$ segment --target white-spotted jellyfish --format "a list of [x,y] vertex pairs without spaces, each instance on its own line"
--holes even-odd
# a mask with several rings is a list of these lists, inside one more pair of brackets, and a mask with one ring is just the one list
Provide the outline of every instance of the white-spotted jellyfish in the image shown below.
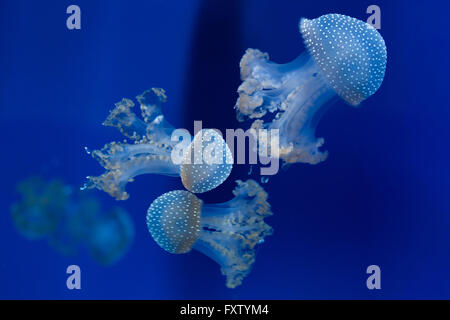
[[255,260],[255,246],[263,242],[265,237],[272,234],[272,228],[263,221],[265,217],[272,215],[267,198],[267,194],[255,180],[242,181],[237,180],[237,186],[233,192],[235,196],[232,200],[219,204],[205,204],[191,192],[179,190],[166,193],[154,200],[148,209],[147,218],[147,224],[150,233],[159,246],[170,253],[181,254],[188,252],[192,249],[199,251],[212,259],[220,265],[222,274],[226,276],[226,286],[232,288],[239,286],[244,278],[248,275]]
[[[315,137],[316,127],[322,115],[330,105],[341,99],[353,106],[357,106],[364,100],[376,92],[384,79],[387,57],[385,42],[377,30],[367,23],[354,18],[338,14],[328,14],[312,20],[300,19],[299,27],[307,50],[290,63],[284,64],[277,64],[270,61],[268,54],[255,49],[248,49],[240,62],[242,83],[238,89],[239,97],[236,104],[238,120],[256,119],[251,126],[255,129],[279,129],[279,158],[286,163],[294,163],[298,162],[316,164],[326,159],[328,153],[319,150],[325,139]],[[268,141],[259,141],[260,145],[264,145]]]
[[[133,181],[134,177],[144,174],[158,174],[170,176],[180,176],[185,187],[192,192],[201,193],[214,189],[227,179],[232,169],[233,159],[230,149],[220,134],[212,129],[204,129],[198,132],[193,139],[188,133],[189,144],[185,147],[180,164],[173,160],[173,152],[183,142],[172,138],[174,127],[165,120],[161,107],[166,100],[164,89],[153,88],[136,97],[141,108],[142,120],[132,110],[134,103],[128,99],[124,99],[116,105],[103,124],[118,128],[131,142],[114,142],[107,144],[100,150],[96,150],[90,153],[106,170],[104,174],[95,177],[91,176],[87,177],[88,180],[83,188],[96,188],[106,192],[118,200],[126,200],[129,196],[125,189],[127,183]],[[208,152],[214,155],[208,157]],[[190,162],[191,156],[195,161]],[[212,162],[207,160],[213,158]]]

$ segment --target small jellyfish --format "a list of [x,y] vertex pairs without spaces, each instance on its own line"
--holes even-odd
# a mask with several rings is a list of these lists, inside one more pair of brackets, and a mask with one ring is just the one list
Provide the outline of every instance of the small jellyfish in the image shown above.
[[90,153],[107,171],[99,177],[89,176],[87,182],[83,188],[96,188],[106,192],[118,200],[126,200],[129,196],[125,189],[127,183],[133,181],[134,177],[143,174],[158,174],[170,176],[180,176],[185,187],[192,192],[201,193],[214,189],[227,179],[232,169],[233,159],[230,149],[220,134],[212,129],[203,129],[196,134],[194,139],[189,135],[189,144],[182,151],[180,163],[173,161],[173,156],[179,151],[177,147],[184,142],[172,137],[175,128],[167,122],[162,113],[161,106],[166,100],[165,90],[153,88],[138,96],[143,121],[131,110],[135,103],[128,99],[124,99],[116,105],[103,124],[117,128],[134,143],[122,143],[114,142],[107,144],[100,150],[95,150]]
[[[262,129],[279,129],[279,157],[286,163],[294,163],[298,162],[316,164],[326,159],[328,153],[319,150],[325,139],[315,137],[316,127],[323,113],[337,100],[341,99],[353,106],[357,106],[364,100],[376,92],[384,79],[387,57],[385,42],[376,29],[364,22],[351,17],[338,14],[328,14],[312,20],[301,18],[299,26],[307,50],[290,63],[278,64],[269,61],[269,55],[256,49],[248,49],[240,62],[242,83],[238,90],[239,96],[236,105],[238,120],[255,119],[252,126],[255,130]],[[261,146],[269,142],[259,140]]]
[[255,180],[237,181],[237,186],[233,192],[235,196],[232,200],[219,204],[205,204],[192,193],[179,190],[166,193],[156,199],[148,209],[147,218],[148,229],[153,238],[162,248],[171,253],[180,254],[188,252],[192,249],[198,250],[218,263],[221,267],[222,274],[226,276],[226,287],[233,288],[239,286],[244,278],[248,275],[255,260],[255,246],[262,243],[265,237],[272,234],[272,228],[264,222],[264,218],[272,214],[267,198],[267,194]]

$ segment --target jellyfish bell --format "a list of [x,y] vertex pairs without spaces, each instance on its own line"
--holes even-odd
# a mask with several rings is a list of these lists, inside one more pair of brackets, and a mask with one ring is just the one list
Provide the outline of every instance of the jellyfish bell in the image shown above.
[[202,201],[193,194],[187,191],[179,190],[166,193],[154,200],[148,210],[147,219],[147,225],[150,233],[159,246],[170,253],[177,254],[182,254],[190,251],[200,235],[200,214],[202,206]]
[[[165,90],[153,88],[136,97],[141,110],[141,119],[133,111],[134,103],[128,99],[124,99],[116,104],[105,121],[103,125],[115,127],[131,141],[107,143],[102,149],[90,152],[91,156],[96,159],[107,171],[99,176],[88,176],[85,184],[82,189],[96,188],[106,192],[118,200],[126,200],[129,196],[125,189],[128,182],[132,182],[135,176],[146,174],[157,174],[182,178],[183,183],[187,189],[193,192],[205,192],[215,188],[227,179],[231,171],[233,163],[230,150],[222,138],[211,129],[205,129],[196,134],[191,144],[200,144],[200,148],[194,148],[189,145],[188,150],[194,150],[193,154],[204,154],[212,145],[215,149],[222,146],[222,163],[191,163],[187,162],[179,163],[173,162],[172,153],[180,142],[171,138],[175,128],[165,120],[161,107],[166,100]],[[213,142],[204,140],[202,137],[211,138]],[[192,138],[189,134],[189,142]]]
[[228,145],[220,134],[216,131],[212,129],[203,129],[196,134],[192,142],[184,153],[183,162],[180,169],[180,174],[183,184],[187,190],[196,193],[202,193],[214,189],[225,181],[230,174],[233,166],[233,157]]
[[228,288],[233,288],[241,284],[243,279],[248,275],[255,260],[255,246],[262,243],[265,237],[272,234],[272,228],[264,222],[264,218],[272,214],[267,198],[267,193],[253,179],[243,182],[238,180],[234,192],[235,198],[227,202],[219,204],[205,204],[193,194],[187,191],[179,190],[166,193],[156,199],[150,206],[147,213],[147,225],[150,233],[158,245],[169,253],[180,254],[188,252],[194,249],[206,255],[218,263],[221,267],[222,274],[226,276],[226,284]]
[[[268,54],[255,49],[248,49],[240,62],[242,83],[238,89],[239,97],[236,104],[238,120],[255,119],[252,125],[253,129],[279,129],[280,143],[279,157],[286,163],[294,163],[299,162],[315,164],[325,160],[328,154],[319,150],[325,139],[315,137],[315,129],[321,117],[328,107],[340,99],[353,106],[357,106],[378,90],[384,78],[387,58],[386,47],[383,39],[376,29],[364,22],[354,18],[338,14],[328,14],[315,19],[301,19],[299,26],[307,50],[301,54],[292,62],[285,64],[277,64],[270,61]],[[263,146],[267,141],[259,141]]]
[[379,88],[384,78],[387,56],[385,42],[377,30],[370,25],[360,20],[339,14],[328,14],[312,20],[304,18],[300,20],[300,31],[304,38],[305,44],[309,52],[325,77],[325,81],[333,88],[340,97],[353,106],[357,106],[363,101],[375,93]]

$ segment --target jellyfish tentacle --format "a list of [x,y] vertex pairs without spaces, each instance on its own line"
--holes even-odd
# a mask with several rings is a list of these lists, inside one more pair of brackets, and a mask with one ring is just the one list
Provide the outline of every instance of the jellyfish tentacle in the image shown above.
[[226,284],[228,288],[234,288],[242,283],[242,281],[250,272],[255,260],[255,246],[260,243],[266,236],[271,235],[273,231],[271,227],[264,222],[265,217],[272,215],[267,199],[267,193],[253,180],[249,180],[245,182],[238,180],[236,189],[234,190],[235,198],[223,204],[203,205],[202,211],[201,222],[203,229],[198,239],[193,248],[201,252],[217,262],[221,267],[221,273],[227,277]]
[[160,174],[170,176],[179,176],[179,166],[173,164],[169,156],[154,154],[141,154],[139,155],[129,157],[127,154],[127,159],[115,162],[106,166],[107,171],[103,174],[99,176],[88,176],[85,184],[83,188],[91,189],[94,188],[105,191],[117,200],[125,200],[129,198],[129,195],[125,189],[127,183],[132,182],[134,177],[144,174]]
[[135,107],[134,106],[134,102],[126,98],[123,98],[120,102],[116,103],[114,108],[103,123],[104,126],[116,127],[120,132],[128,138],[135,141],[139,141],[145,137],[146,133],[146,126],[145,122],[138,118],[131,108]]
[[[282,65],[265,63],[268,70],[263,71],[264,66],[260,64],[247,65],[242,72],[244,84],[248,81],[253,82],[258,78],[264,90],[251,92],[250,97],[258,94],[276,96],[270,100],[270,104],[265,103],[269,99],[262,99],[262,104],[249,113],[250,110],[245,102],[251,99],[258,100],[253,98],[248,98],[248,92],[239,91],[240,95],[237,105],[239,119],[245,114],[250,118],[262,118],[267,112],[275,113],[274,119],[266,123],[262,120],[254,120],[252,127],[256,129],[279,129],[280,145],[279,155],[286,163],[301,162],[315,164],[325,160],[328,152],[322,152],[318,149],[324,142],[323,138],[315,138],[315,128],[322,113],[319,109],[326,109],[336,95],[320,74],[320,70],[306,52],[292,62]],[[275,74],[277,79],[267,86],[268,78],[267,74]],[[259,141],[261,145],[267,145],[268,141]],[[277,88],[265,90],[270,86]],[[243,60],[249,60],[244,56]],[[285,73],[282,76],[281,70]]]
[[269,61],[269,55],[256,49],[248,49],[240,61],[241,75],[243,82],[238,89],[239,97],[236,104],[238,119],[242,122],[246,117],[253,118],[262,118],[268,111],[273,112],[278,109],[282,99],[279,95],[284,95],[279,89],[282,83],[282,76],[277,69],[277,65]]
[[136,98],[140,104],[142,118],[147,125],[146,130],[146,138],[151,142],[171,148],[173,148],[175,142],[171,140],[171,135],[174,129],[174,128],[165,118],[162,111],[162,105],[166,102],[167,98],[164,89],[158,88],[152,88],[137,96]]

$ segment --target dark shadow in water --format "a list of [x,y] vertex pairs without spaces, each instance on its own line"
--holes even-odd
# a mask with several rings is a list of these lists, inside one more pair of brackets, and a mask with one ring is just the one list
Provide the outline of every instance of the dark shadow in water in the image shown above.
[[241,4],[239,0],[223,1],[210,1],[206,0],[201,3],[191,45],[190,62],[188,69],[185,91],[186,110],[188,114],[186,118],[188,128],[192,128],[194,120],[203,120],[204,126],[215,127],[219,129],[226,128],[236,124],[235,114],[233,108],[237,96],[236,91],[240,83],[239,68],[239,62],[245,50],[242,45],[241,26]]
[[[225,134],[225,128],[237,128],[239,124],[236,119],[234,107],[237,96],[237,89],[240,84],[239,62],[245,50],[242,43],[242,27],[243,5],[241,0],[215,1],[205,0],[200,3],[199,12],[194,29],[185,89],[185,117],[183,125],[193,133],[193,126],[194,120],[203,120],[203,128],[217,128]],[[234,292],[225,288],[225,278],[221,275],[219,266],[207,258],[197,253],[191,253],[186,265],[180,266],[180,289],[190,293],[184,298],[202,298],[223,296],[223,292]],[[224,184],[208,193],[199,196],[208,202],[222,202],[231,198],[235,179],[246,179],[248,169],[234,166],[232,174]],[[199,284],[199,271],[208,273],[202,276]]]

